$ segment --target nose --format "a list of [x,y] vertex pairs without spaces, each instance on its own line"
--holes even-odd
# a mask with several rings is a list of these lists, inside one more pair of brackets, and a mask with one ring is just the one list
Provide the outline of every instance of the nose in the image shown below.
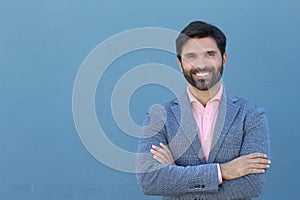
[[208,63],[207,59],[200,57],[198,57],[198,58],[194,60],[192,64],[193,66],[193,67],[201,69],[205,69],[206,68],[209,66],[209,61]]

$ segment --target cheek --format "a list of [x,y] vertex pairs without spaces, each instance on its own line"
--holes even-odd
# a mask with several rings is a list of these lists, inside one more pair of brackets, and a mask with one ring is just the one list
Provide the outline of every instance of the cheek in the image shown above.
[[182,65],[183,69],[186,71],[188,71],[192,69],[194,65],[193,63],[189,62],[184,62],[183,60]]
[[216,69],[218,69],[221,65],[222,67],[223,62],[222,64],[222,60],[212,60],[210,64],[210,66]]

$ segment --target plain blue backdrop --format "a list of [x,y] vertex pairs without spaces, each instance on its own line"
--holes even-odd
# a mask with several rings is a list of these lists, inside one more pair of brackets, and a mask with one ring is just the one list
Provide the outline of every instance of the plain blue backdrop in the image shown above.
[[[94,47],[112,35],[129,29],[149,26],[169,28],[179,31],[192,20],[203,20],[216,25],[224,31],[228,39],[228,61],[224,75],[225,87],[235,94],[251,100],[267,109],[270,127],[272,148],[272,165],[270,174],[262,196],[257,199],[266,200],[300,199],[298,184],[299,180],[299,144],[300,134],[298,128],[300,123],[298,98],[300,98],[299,86],[300,28],[299,1],[294,0],[210,1],[195,0],[187,1],[162,1],[156,0],[148,1],[134,0],[130,1],[64,0],[41,1],[37,0],[18,1],[14,0],[0,0],[0,122],[0,200],[75,200],[122,199],[126,200],[161,199],[157,197],[146,197],[139,190],[134,174],[120,172],[104,165],[91,156],[79,139],[72,116],[72,92],[76,74],[83,60]],[[110,108],[110,96],[113,85],[124,72],[140,64],[152,62],[164,63],[178,70],[175,56],[157,51],[145,50],[119,59],[115,62],[99,85],[96,96],[96,106],[104,108],[105,112],[98,113],[99,121],[105,124],[104,128],[113,142],[124,149],[135,151],[137,140],[122,133],[113,120]],[[141,125],[147,108],[152,104],[166,101],[174,96],[171,92],[157,85],[150,85],[141,88],[135,92],[130,101],[130,109],[132,118]]]

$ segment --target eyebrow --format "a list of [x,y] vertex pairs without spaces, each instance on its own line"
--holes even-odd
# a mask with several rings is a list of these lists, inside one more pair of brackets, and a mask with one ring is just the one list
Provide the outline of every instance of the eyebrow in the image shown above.
[[[187,52],[189,53],[186,53],[182,56],[186,57],[187,56],[193,56],[197,54],[193,52]],[[208,50],[203,53],[212,53],[217,54],[217,50],[211,49],[213,50]]]
[[216,54],[218,52],[215,50],[209,50],[205,52],[208,53],[212,53]]
[[196,53],[190,52],[187,53],[183,55],[184,57],[188,56],[192,56],[196,55]]

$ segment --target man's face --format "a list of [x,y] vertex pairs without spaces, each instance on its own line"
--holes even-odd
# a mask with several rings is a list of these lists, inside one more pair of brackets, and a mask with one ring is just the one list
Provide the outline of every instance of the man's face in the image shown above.
[[182,48],[181,58],[181,64],[179,60],[179,63],[181,67],[181,71],[183,72],[186,79],[189,83],[191,85],[199,90],[204,91],[209,89],[219,82],[222,76],[223,68],[226,63],[226,56],[225,52],[222,58],[220,50],[218,49],[216,41],[210,37],[206,37],[204,38],[191,38],[184,44]]

